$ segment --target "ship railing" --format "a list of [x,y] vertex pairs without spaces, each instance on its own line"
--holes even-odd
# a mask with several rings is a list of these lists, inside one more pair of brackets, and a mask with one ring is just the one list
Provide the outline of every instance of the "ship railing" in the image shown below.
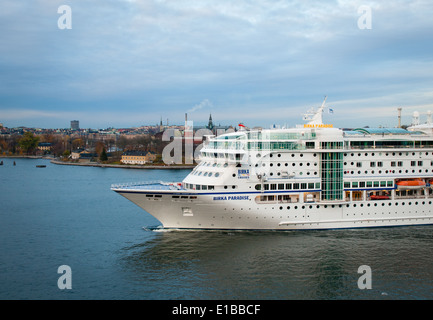
[[183,187],[181,183],[177,182],[164,182],[160,180],[156,180],[152,181],[132,182],[116,184],[112,184],[111,187],[113,189],[132,189],[140,187],[150,187],[151,185],[151,189],[158,190],[168,190],[166,189],[174,190],[178,190],[183,189]]

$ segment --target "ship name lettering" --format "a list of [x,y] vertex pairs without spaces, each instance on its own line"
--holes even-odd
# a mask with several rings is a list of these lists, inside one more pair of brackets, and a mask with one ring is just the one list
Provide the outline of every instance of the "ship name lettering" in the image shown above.
[[247,196],[217,196],[213,197],[214,202],[215,201],[224,200],[249,200],[249,196],[245,195]]

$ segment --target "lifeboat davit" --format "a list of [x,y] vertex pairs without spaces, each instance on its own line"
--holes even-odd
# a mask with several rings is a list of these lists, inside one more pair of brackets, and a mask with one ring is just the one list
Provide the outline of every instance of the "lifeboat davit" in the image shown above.
[[423,188],[427,185],[426,184],[423,180],[419,179],[412,179],[410,180],[403,180],[399,181],[396,183],[399,190],[414,190]]

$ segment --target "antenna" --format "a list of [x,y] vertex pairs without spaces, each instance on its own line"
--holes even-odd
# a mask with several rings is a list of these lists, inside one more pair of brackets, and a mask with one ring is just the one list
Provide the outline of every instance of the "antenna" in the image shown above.
[[401,114],[402,108],[400,107],[396,110],[398,110],[398,128],[401,128]]

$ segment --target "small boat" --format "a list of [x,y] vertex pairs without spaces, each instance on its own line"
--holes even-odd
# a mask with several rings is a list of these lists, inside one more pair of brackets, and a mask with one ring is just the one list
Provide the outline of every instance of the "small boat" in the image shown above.
[[427,185],[426,184],[422,179],[413,179],[409,180],[402,180],[397,182],[397,189],[402,190],[414,190],[423,188]]
[[36,165],[37,168],[44,168],[47,166],[45,165]]

